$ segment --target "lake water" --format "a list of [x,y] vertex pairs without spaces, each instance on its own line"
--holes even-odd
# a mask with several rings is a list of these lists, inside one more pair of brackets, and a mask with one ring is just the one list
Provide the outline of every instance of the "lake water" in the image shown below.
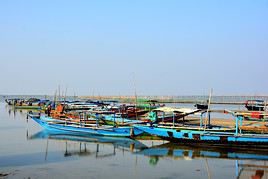
[[203,148],[195,148],[169,144],[165,141],[141,141],[119,138],[88,136],[89,137],[53,134],[43,130],[40,126],[30,119],[26,119],[26,111],[15,111],[11,109],[3,103],[0,103],[0,177],[7,174],[6,178],[89,178],[96,179],[103,178],[108,179],[128,178],[126,179],[137,178],[167,179],[182,178],[218,178],[267,178],[268,162],[268,156],[264,153],[247,153],[247,151],[240,151],[236,153],[231,151],[218,151],[213,149]]

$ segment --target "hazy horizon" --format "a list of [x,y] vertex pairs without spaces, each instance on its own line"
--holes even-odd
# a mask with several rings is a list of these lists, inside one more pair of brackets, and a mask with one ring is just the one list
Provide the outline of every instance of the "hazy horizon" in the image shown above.
[[268,1],[264,0],[255,1],[251,0],[223,1],[206,0],[202,1],[177,1],[173,0],[167,1],[156,0],[140,1],[107,0],[93,1],[80,0],[76,1],[29,1],[15,1],[1,1],[0,6],[0,60],[1,64],[0,77],[0,94],[43,95],[53,95],[60,85],[63,91],[67,89],[67,95],[71,96],[75,94],[79,96],[92,95],[134,95],[135,91],[139,95],[171,95],[175,96],[186,95],[208,95],[210,88],[213,88],[213,95],[268,95],[268,84],[266,79],[268,62]]

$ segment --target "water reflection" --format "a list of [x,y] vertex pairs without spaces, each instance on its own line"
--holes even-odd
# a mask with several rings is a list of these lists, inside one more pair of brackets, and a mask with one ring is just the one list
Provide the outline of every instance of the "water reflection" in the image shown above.
[[251,164],[249,163],[236,161],[236,178],[247,178],[256,179],[267,178],[268,167],[266,163],[266,162],[261,163],[257,164]]
[[236,148],[238,149],[232,149],[216,147],[197,146],[199,147],[193,146],[180,144],[168,143],[164,143],[166,144],[157,145],[143,150],[137,153],[140,154],[153,158],[172,158],[177,160],[181,159],[185,160],[189,160],[203,158],[229,159],[232,159],[237,160],[235,159],[244,160],[268,160],[268,151],[266,150],[260,150],[256,151],[252,150],[247,150]]
[[29,110],[17,109],[16,110],[13,106],[5,105],[5,109],[8,113],[9,117],[12,118],[17,119],[15,118],[19,117],[17,118],[26,117],[28,112],[30,112]]
[[[82,136],[78,135],[66,134],[51,132],[44,130],[31,135],[30,136],[28,130],[26,133],[27,140],[45,139],[46,141],[45,149],[41,152],[26,154],[21,154],[4,156],[0,157],[0,167],[22,166],[49,163],[59,162],[80,159],[78,158],[92,156],[97,159],[100,158],[105,158],[115,156],[119,152],[128,152],[132,153],[137,152],[143,149],[147,148],[147,146],[136,140],[131,139],[127,138],[105,137],[99,136]],[[51,143],[56,141],[56,145],[59,143],[64,143],[64,150],[62,147],[60,151],[54,151],[55,143]],[[73,143],[75,145],[69,145]],[[52,150],[49,148],[53,148]],[[72,147],[75,146],[75,148]]]
[[71,133],[52,132],[47,130],[43,130],[28,137],[29,140],[36,139],[48,139],[53,140],[68,141],[72,141],[81,142],[91,143],[112,145],[116,148],[127,150],[133,152],[136,150],[141,150],[149,147],[147,147],[147,146],[137,140],[132,139],[128,138],[112,137],[103,136],[91,135],[76,135],[72,133]]
[[216,148],[204,147],[206,146],[200,147],[191,146],[169,143],[164,143],[166,144],[157,145],[137,152],[138,155],[143,155],[149,158],[149,164],[153,166],[157,166],[161,159],[166,159],[170,158],[174,160],[189,160],[204,159],[208,177],[208,178],[212,178],[210,176],[212,171],[210,170],[209,160],[213,159],[217,159],[217,161],[229,159],[228,160],[235,162],[235,168],[236,178],[245,178],[260,179],[264,177],[262,176],[267,176],[268,168],[266,164],[268,160],[268,151],[265,150],[261,151],[253,151],[236,149]]

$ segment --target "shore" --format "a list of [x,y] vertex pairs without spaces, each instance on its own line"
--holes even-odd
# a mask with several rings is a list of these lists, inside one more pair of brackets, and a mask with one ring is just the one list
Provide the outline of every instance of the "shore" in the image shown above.
[[[171,103],[194,104],[198,102],[207,101],[205,100],[209,98],[205,96],[191,96],[187,97],[187,96],[180,97],[160,96],[144,96],[140,97],[130,96],[81,96],[78,98],[82,99],[101,100],[112,100],[117,101],[123,103],[144,103],[148,102],[152,100],[156,101],[159,103]],[[226,100],[224,97],[220,96],[219,99],[216,100],[212,98],[211,104],[233,105],[244,105],[247,98],[248,99],[252,99],[252,97],[242,97],[246,99],[239,99],[239,101],[236,101],[235,97],[231,100]],[[183,98],[185,99],[180,99]]]

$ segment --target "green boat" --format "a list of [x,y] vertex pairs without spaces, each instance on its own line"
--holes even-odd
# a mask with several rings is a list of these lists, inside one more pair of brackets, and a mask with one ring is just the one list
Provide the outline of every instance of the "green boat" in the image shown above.
[[42,107],[40,106],[33,106],[23,105],[21,106],[17,105],[19,106],[15,105],[14,108],[15,109],[19,109],[32,110],[41,110]]

